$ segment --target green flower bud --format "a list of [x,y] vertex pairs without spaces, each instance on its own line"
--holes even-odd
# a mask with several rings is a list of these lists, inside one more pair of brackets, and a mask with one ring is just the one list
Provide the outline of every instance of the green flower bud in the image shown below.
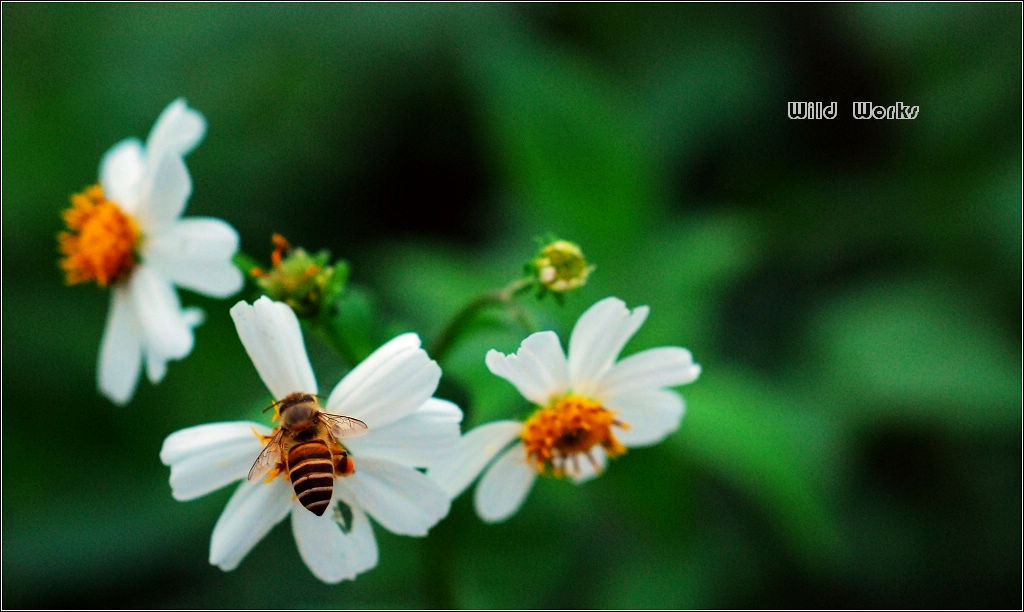
[[578,288],[584,285],[594,266],[588,266],[579,246],[574,243],[564,240],[557,240],[543,247],[539,253],[531,263],[537,282],[547,290],[558,293],[564,293]]
[[255,281],[271,299],[288,304],[300,318],[314,318],[327,308],[344,288],[348,273],[347,265],[342,261],[329,266],[330,255],[326,250],[310,255],[302,247],[293,248],[283,236],[275,233],[272,238],[275,248],[272,254],[272,267],[269,271],[253,270]]

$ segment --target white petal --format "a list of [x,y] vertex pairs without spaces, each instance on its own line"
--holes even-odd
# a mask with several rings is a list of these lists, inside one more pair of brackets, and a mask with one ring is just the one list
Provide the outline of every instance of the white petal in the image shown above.
[[253,428],[259,430],[261,434],[269,434],[269,429],[258,423],[247,421],[231,421],[204,424],[179,430],[166,437],[159,454],[161,462],[167,465],[172,465],[200,454],[205,453],[221,445],[230,443],[243,439],[251,439],[259,444],[258,439],[253,432]]
[[607,456],[604,450],[601,446],[594,446],[588,451],[593,463],[585,454],[578,453],[573,457],[567,460],[564,467],[567,476],[578,484],[588,481],[601,474],[607,465]]
[[531,335],[522,342],[517,353],[505,356],[494,350],[488,352],[485,359],[487,365],[491,372],[511,382],[525,398],[539,405],[547,405],[552,396],[563,394],[568,388],[568,372],[566,360],[557,336],[553,331],[543,331]]
[[147,150],[150,154],[168,151],[184,156],[193,149],[201,140],[205,134],[206,124],[204,117],[193,109],[189,108],[183,98],[178,98],[165,108],[155,123],[147,139]]
[[292,500],[292,489],[289,482],[280,477],[267,484],[262,479],[254,482],[245,481],[241,484],[224,509],[213,530],[210,549],[210,563],[226,571],[235,569],[247,553],[279,522],[285,517],[295,504]]
[[101,162],[100,171],[100,182],[106,198],[114,202],[126,213],[134,214],[138,206],[138,187],[145,171],[144,155],[141,144],[137,139],[131,138],[122,141],[107,151]]
[[355,461],[356,473],[348,477],[337,480],[339,486],[346,487],[353,496],[356,504],[360,506],[379,523],[392,532],[405,535],[422,536],[435,524],[448,513],[450,502],[443,490],[425,475],[415,469],[380,459],[366,457]]
[[262,425],[245,421],[206,424],[180,430],[166,437],[160,453],[161,462],[171,467],[170,482],[174,498],[183,501],[199,497],[235,481],[244,479],[263,446],[253,431],[269,436],[270,430]]
[[192,329],[186,320],[177,296],[170,282],[155,271],[144,265],[139,265],[134,270],[128,282],[134,310],[142,330],[147,356],[154,354],[166,360],[183,358],[192,350],[194,339]]
[[343,442],[357,460],[365,456],[376,457],[412,467],[425,467],[449,457],[459,441],[462,412],[456,404],[432,397],[408,416],[390,424],[372,430],[366,435]]
[[537,474],[535,470],[526,462],[525,448],[521,443],[513,446],[498,458],[484,474],[475,491],[474,504],[477,512],[481,519],[487,522],[499,522],[507,519],[518,510],[532,486]]
[[168,359],[163,355],[151,347],[147,347],[146,356],[146,366],[147,376],[151,383],[158,384],[166,375]]
[[[147,375],[150,381],[154,384],[161,382],[167,371],[167,363],[170,358],[153,345],[145,345]],[[190,330],[202,323],[205,317],[201,309],[194,307],[190,307],[181,310],[181,320]]]
[[100,347],[98,378],[98,386],[101,392],[115,403],[123,405],[133,396],[140,374],[142,362],[142,334],[136,319],[130,294],[126,286],[115,286],[112,291],[110,307]]
[[335,487],[334,502],[336,506],[339,502],[348,506],[352,514],[352,523],[349,529],[349,533],[354,540],[354,565],[356,573],[360,573],[377,565],[378,559],[378,549],[370,522],[365,512],[359,507],[350,491],[344,487]]
[[601,380],[597,395],[608,394],[617,394],[634,390],[655,389],[691,383],[699,376],[701,369],[699,365],[694,364],[691,353],[687,349],[678,347],[662,347],[643,351],[626,358],[615,364]]
[[296,315],[286,304],[275,302],[264,296],[255,301],[251,306],[243,301],[238,302],[230,311],[240,338],[262,379],[275,398],[279,400],[294,392],[317,393],[317,384],[305,348],[301,330]]
[[[479,426],[468,432],[460,439],[454,451],[447,459],[431,466],[427,473],[429,477],[439,484],[449,497],[454,499],[477,477],[482,469],[493,459],[496,454],[506,448],[522,431],[523,423],[508,420],[494,422]],[[525,452],[520,446],[520,452]]]
[[243,274],[230,260],[238,249],[239,237],[235,229],[222,220],[210,218],[187,218],[175,222],[150,239],[146,240],[143,246],[143,259],[151,266],[178,285],[213,297],[226,297],[235,293],[243,286]]
[[353,579],[360,573],[372,568],[377,564],[378,550],[369,520],[358,506],[351,506],[352,523],[347,534],[329,512],[319,517],[298,505],[292,511],[292,529],[300,555],[313,574],[322,581],[332,583]]
[[674,391],[649,389],[640,391],[631,391],[605,397],[602,401],[605,407],[616,413],[616,418],[630,426],[628,430],[615,429],[615,433],[620,442],[628,447],[647,446],[659,442],[678,428],[684,412],[684,405],[682,397]]
[[205,314],[202,309],[193,306],[184,308],[182,313],[184,321],[189,327],[194,328],[202,324],[205,320]]
[[335,387],[330,394],[327,405],[328,411],[336,412],[344,398],[349,396],[370,379],[390,360],[396,356],[412,350],[418,349],[421,345],[420,337],[414,333],[405,333],[394,338],[377,349],[347,374]]
[[328,398],[327,411],[361,419],[372,429],[382,427],[406,416],[429,399],[436,389],[441,374],[440,367],[419,347],[419,338],[414,334],[404,334],[385,344],[355,368],[337,385]]
[[192,190],[192,182],[184,162],[180,156],[170,152],[154,157],[152,152],[147,152],[146,170],[138,188],[138,203],[135,213],[144,234],[154,234],[161,231],[179,218],[183,212]]
[[570,383],[574,392],[584,395],[592,394],[600,377],[609,369],[621,350],[645,320],[649,310],[646,306],[638,307],[631,312],[626,308],[625,303],[617,298],[611,297],[600,301],[589,308],[580,318],[576,324],[570,338],[568,364]]

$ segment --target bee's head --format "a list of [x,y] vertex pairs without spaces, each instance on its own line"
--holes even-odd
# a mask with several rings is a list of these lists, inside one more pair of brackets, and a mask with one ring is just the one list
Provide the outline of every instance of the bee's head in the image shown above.
[[282,425],[287,429],[297,430],[306,429],[318,409],[316,396],[306,393],[297,392],[291,394],[283,399],[277,404]]

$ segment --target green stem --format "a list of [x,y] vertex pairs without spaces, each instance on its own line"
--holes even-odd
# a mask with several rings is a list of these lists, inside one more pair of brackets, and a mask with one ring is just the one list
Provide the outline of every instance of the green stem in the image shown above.
[[441,361],[468,323],[483,309],[491,305],[508,303],[517,294],[530,286],[534,282],[532,278],[525,277],[515,280],[502,288],[486,292],[472,300],[457,312],[431,345],[428,353],[434,360]]
[[317,319],[308,321],[310,327],[325,343],[336,351],[345,366],[351,368],[361,361],[360,357],[356,353],[342,333],[338,326],[332,324],[333,322],[329,317],[318,317]]
[[467,520],[476,519],[464,517],[454,503],[449,515],[430,530],[430,537],[423,543],[424,549],[421,559],[423,564],[424,588],[429,608],[437,610],[451,610],[458,609],[460,603],[455,594],[456,580],[452,574],[453,560],[458,552],[455,545],[460,536],[458,525],[465,524]]

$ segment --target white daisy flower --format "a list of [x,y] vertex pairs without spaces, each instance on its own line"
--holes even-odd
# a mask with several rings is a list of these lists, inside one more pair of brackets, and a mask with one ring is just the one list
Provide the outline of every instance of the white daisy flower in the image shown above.
[[627,447],[654,445],[678,428],[685,407],[681,395],[666,388],[695,381],[701,372],[688,350],[677,346],[648,349],[615,363],[620,351],[643,323],[649,311],[645,305],[629,311],[621,300],[611,297],[594,304],[578,320],[570,339],[567,359],[555,332],[537,332],[524,340],[515,354],[505,355],[491,349],[485,359],[491,372],[511,382],[538,409],[524,422],[510,420],[487,423],[465,434],[449,459],[431,468],[428,473],[453,498],[463,491],[489,463],[475,491],[474,503],[479,516],[488,523],[508,519],[521,505],[538,475],[568,476],[578,483],[598,475],[609,458],[624,453]]
[[182,309],[174,285],[214,297],[228,297],[242,287],[242,273],[230,262],[240,242],[236,231],[221,219],[181,217],[193,186],[182,157],[193,149],[203,137],[206,127],[204,118],[178,98],[161,113],[144,146],[134,137],[114,145],[102,158],[99,183],[71,197],[72,207],[63,214],[69,230],[58,235],[68,284],[90,281],[111,289],[111,304],[99,350],[98,389],[115,403],[124,404],[133,396],[144,360],[149,380],[156,384],[165,376],[167,361],[184,358],[193,347],[193,328],[199,324],[203,314],[197,309]]
[[[462,411],[453,403],[432,397],[441,375],[439,366],[427,356],[416,333],[406,333],[386,343],[344,377],[331,392],[324,407],[327,413],[358,419],[369,428],[361,438],[329,439],[337,463],[326,471],[334,477],[316,490],[327,492],[328,503],[324,506],[304,505],[294,492],[309,487],[290,477],[286,457],[299,467],[292,450],[281,455],[281,474],[247,480],[248,473],[269,439],[279,432],[251,422],[222,422],[187,428],[167,436],[159,456],[171,469],[170,481],[173,496],[180,501],[194,499],[233,482],[243,480],[214,527],[210,549],[210,563],[226,571],[236,568],[248,552],[280,521],[290,514],[292,529],[300,555],[316,577],[329,584],[352,578],[377,565],[378,551],[368,516],[394,533],[421,537],[448,512],[450,503],[447,494],[420,470],[446,457],[458,442]],[[297,393],[316,396],[317,385],[295,313],[286,305],[261,296],[252,306],[241,301],[230,310],[240,337],[262,380],[278,402]]]

